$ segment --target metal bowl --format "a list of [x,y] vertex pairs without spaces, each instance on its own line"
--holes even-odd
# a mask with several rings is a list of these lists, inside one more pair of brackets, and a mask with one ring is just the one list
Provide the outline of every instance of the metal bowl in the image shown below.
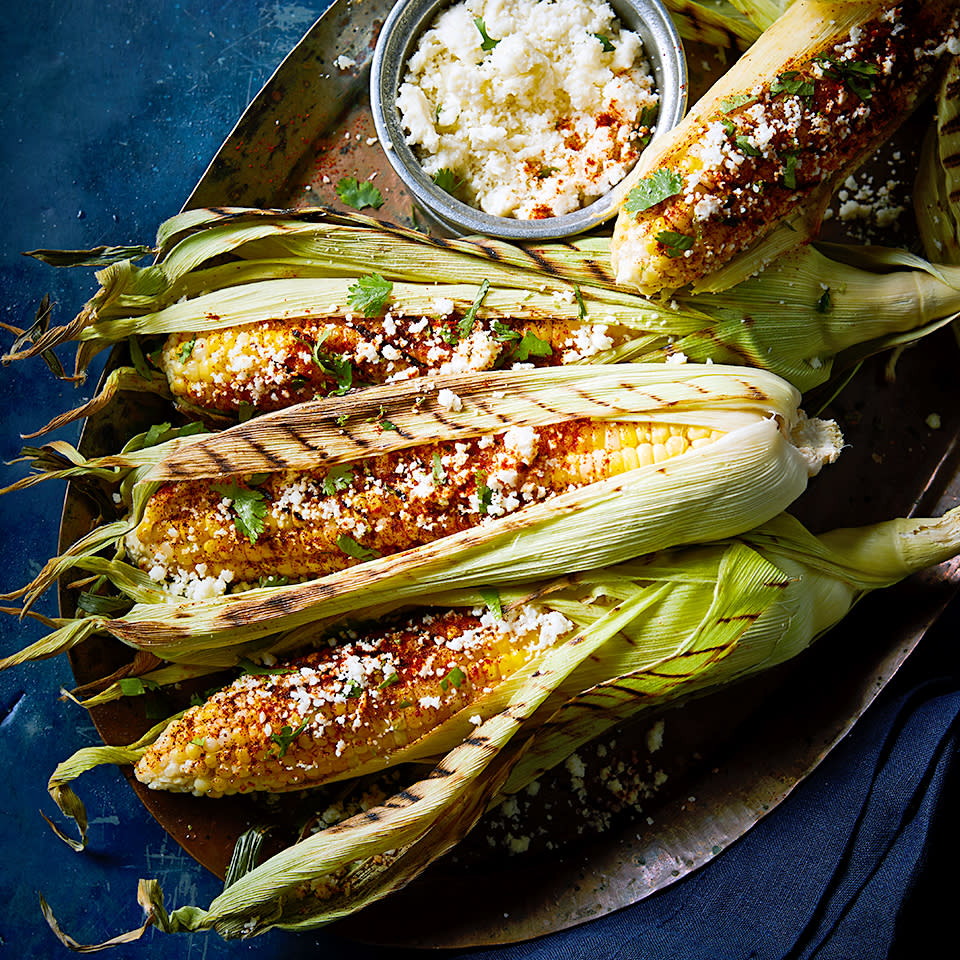
[[[561,216],[532,220],[495,216],[465,204],[438,187],[425,172],[406,139],[395,99],[409,60],[420,37],[444,8],[451,5],[454,0],[400,0],[385,20],[373,56],[370,81],[370,102],[377,135],[393,168],[420,205],[443,229],[458,235],[479,234],[515,240],[543,240],[576,234],[594,227],[615,216],[620,198],[616,188],[579,210]],[[660,100],[657,128],[658,132],[675,126],[685,113],[687,97],[686,63],[680,38],[665,7],[656,0],[607,0],[622,24],[639,35],[652,69]]]

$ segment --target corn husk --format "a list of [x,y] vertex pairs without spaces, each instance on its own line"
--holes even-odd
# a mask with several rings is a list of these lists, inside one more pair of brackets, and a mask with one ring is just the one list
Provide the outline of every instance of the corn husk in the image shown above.
[[[399,602],[425,589],[482,586],[601,566],[676,544],[732,535],[756,525],[788,506],[805,489],[808,477],[837,455],[841,441],[836,426],[803,419],[797,408],[799,394],[785,382],[765,372],[723,366],[637,364],[596,369],[562,368],[441,377],[374,388],[343,398],[300,405],[215,434],[170,441],[128,454],[130,515],[117,523],[117,539],[137,523],[144,503],[160,481],[323,467],[433,441],[494,433],[514,424],[536,426],[580,418],[691,423],[727,431],[722,439],[685,455],[585,486],[426,545],[365,562],[304,584],[261,588],[193,603],[169,595],[161,602],[149,602],[147,577],[122,561],[95,557],[85,543],[52,562],[25,591],[28,605],[66,568],[108,577],[137,602],[124,617],[90,617],[119,639],[169,660],[196,660],[199,653],[245,643],[327,617],[341,616],[367,606]],[[450,389],[462,399],[462,411],[448,411],[436,400],[440,389]],[[106,459],[110,469],[121,470],[123,455]],[[103,469],[104,457],[87,462],[90,469]],[[387,431],[378,426],[385,417],[397,428]],[[62,635],[48,640],[62,650]]]
[[[189,211],[163,225],[158,240],[159,263],[143,268],[121,261],[98,273],[102,286],[74,323],[34,337],[32,345],[15,344],[7,358],[28,357],[69,339],[82,341],[75,368],[81,374],[92,356],[108,346],[129,339],[135,367],[115,372],[95,400],[54,419],[33,436],[100,410],[118,390],[145,389],[164,394],[161,374],[144,359],[138,338],[256,323],[282,315],[347,314],[350,286],[367,273],[378,272],[396,285],[393,302],[429,316],[438,297],[450,298],[461,312],[469,308],[484,280],[491,284],[477,315],[574,324],[597,324],[612,331],[617,345],[576,362],[659,361],[682,354],[699,361],[747,363],[773,371],[805,392],[829,380],[835,354],[854,346],[864,355],[887,347],[887,337],[921,336],[960,307],[957,276],[919,260],[892,273],[891,265],[862,256],[856,268],[844,263],[846,247],[826,254],[796,247],[792,232],[784,228],[768,239],[776,265],[755,277],[756,265],[731,277],[719,271],[724,296],[680,296],[668,303],[617,290],[609,264],[609,237],[595,237],[537,247],[521,247],[494,240],[440,240],[362,217],[313,210],[294,213],[244,210]],[[883,285],[883,297],[875,297],[866,325],[859,293]],[[186,414],[213,417],[179,400]]]
[[[168,914],[156,881],[141,881],[140,892],[150,923],[169,933],[214,929],[224,937],[250,937],[275,927],[308,930],[358,910],[410,880],[467,832],[482,813],[612,725],[665,702],[703,693],[794,657],[839,620],[862,595],[960,553],[960,508],[939,519],[901,520],[814,536],[786,514],[739,538],[707,547],[681,548],[541,589],[539,603],[561,612],[577,610],[582,618],[593,604],[593,618],[576,636],[545,653],[538,672],[516,683],[504,709],[443,758],[431,776],[408,787],[382,805],[301,841],[235,880],[205,909],[186,906]],[[315,898],[310,884],[349,879],[333,897]],[[53,778],[62,790],[66,770],[71,777],[96,764],[89,755]],[[101,762],[117,762],[103,753]]]

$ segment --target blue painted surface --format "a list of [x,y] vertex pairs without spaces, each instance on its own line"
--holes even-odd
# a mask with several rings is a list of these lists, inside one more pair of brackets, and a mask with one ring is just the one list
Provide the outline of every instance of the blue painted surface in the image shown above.
[[[325,5],[323,1],[285,4],[240,0],[217,3],[155,1],[150,4],[81,0],[48,2],[9,4],[0,23],[0,182],[4,185],[0,251],[0,320],[20,326],[28,323],[43,292],[57,300],[55,321],[66,321],[93,290],[89,271],[55,271],[19,254],[35,247],[86,248],[103,242],[150,241],[159,222],[176,212],[250,99]],[[651,902],[568,936],[502,952],[508,957],[781,956],[795,944],[779,926],[777,851],[791,850],[788,871],[809,871],[833,854],[846,861],[859,819],[830,811],[829,803],[856,795],[856,783],[871,782],[877,804],[910,806],[911,845],[884,852],[872,877],[892,875],[882,899],[882,911],[892,916],[907,900],[910,944],[920,946],[916,930],[932,931],[945,898],[928,878],[946,862],[942,850],[956,850],[956,831],[938,810],[950,782],[956,799],[956,743],[943,734],[940,777],[897,764],[888,786],[865,765],[869,744],[881,743],[886,715],[874,711],[838,757],[798,796],[715,864]],[[0,952],[10,956],[66,956],[40,917],[36,893],[42,890],[66,931],[86,943],[135,927],[141,919],[134,892],[138,876],[158,877],[172,905],[209,902],[220,883],[200,869],[158,828],[113,768],[87,774],[78,787],[91,813],[90,852],[76,856],[45,826],[38,812],[56,813],[44,786],[55,764],[82,746],[99,742],[83,711],[57,699],[57,691],[72,682],[65,659],[59,658],[0,674],[0,852]],[[225,943],[214,936],[171,937],[149,932],[143,941],[107,954],[121,958],[315,957],[398,957],[399,952],[359,949],[325,933],[296,936],[272,934],[247,943]],[[31,493],[0,498],[3,545],[0,591],[20,585],[37,573],[39,560],[53,554],[63,488],[50,483]],[[19,448],[18,435],[89,396],[94,378],[78,390],[57,383],[38,362],[0,372],[0,461],[12,460]],[[956,730],[948,715],[960,686],[954,637],[960,617],[955,608],[894,692],[905,711],[918,742],[935,722],[915,712],[916,690],[927,689],[937,675],[944,731]],[[0,648],[5,654],[42,635],[41,626],[0,617]],[[895,796],[897,782],[914,775],[927,792],[923,804]],[[870,957],[869,919],[858,935],[864,951],[825,949],[820,956]],[[0,484],[21,477],[23,468],[2,466]],[[710,904],[715,915],[698,926],[702,906]],[[52,596],[37,609],[55,615]],[[919,879],[919,892],[908,898],[909,881]],[[866,886],[861,901],[881,896]],[[75,441],[75,428],[58,435]]]

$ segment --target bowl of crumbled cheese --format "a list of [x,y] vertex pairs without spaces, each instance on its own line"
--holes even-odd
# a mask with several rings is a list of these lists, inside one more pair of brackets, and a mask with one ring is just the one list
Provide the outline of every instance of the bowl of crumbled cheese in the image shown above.
[[686,109],[686,67],[681,41],[665,8],[655,0],[399,0],[382,27],[371,65],[371,105],[378,136],[389,160],[417,202],[438,225],[455,234],[480,234],[518,240],[548,239],[581,233],[614,216],[618,201],[616,189],[653,135],[678,123]]

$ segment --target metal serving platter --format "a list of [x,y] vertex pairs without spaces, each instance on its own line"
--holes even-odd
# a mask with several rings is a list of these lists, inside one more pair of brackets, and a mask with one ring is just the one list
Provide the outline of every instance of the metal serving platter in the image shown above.
[[[642,808],[612,816],[609,830],[578,838],[573,807],[566,818],[533,804],[518,829],[537,835],[548,822],[547,841],[513,857],[487,843],[483,821],[455,854],[435,864],[407,888],[338,925],[347,936],[399,945],[449,947],[520,941],[594,918],[646,897],[713,859],[782,801],[843,737],[899,668],[960,586],[960,562],[952,561],[862,601],[842,625],[790,665],[664,714],[664,746],[654,758],[668,780]],[[284,207],[338,203],[333,187],[342,176],[374,177],[386,201],[376,216],[410,224],[411,202],[377,145],[367,105],[367,72],[378,29],[390,6],[389,0],[337,0],[297,45],[251,104],[191,195],[184,208],[230,205]],[[869,362],[825,412],[839,420],[849,445],[839,462],[814,480],[793,511],[815,531],[909,515],[938,515],[960,502],[955,346],[947,330],[903,354],[891,383],[880,359]],[[279,809],[253,797],[206,800],[148,791],[131,778],[132,786],[164,829],[204,866],[222,877],[237,835]],[[138,428],[171,417],[157,398],[129,394],[85,424],[80,447],[86,455],[114,450]],[[70,654],[78,684],[94,681],[131,663],[131,650],[110,638],[90,640]],[[92,710],[98,731],[106,743],[129,743],[154,721],[145,719],[142,697]],[[90,529],[101,507],[75,482],[67,492],[60,534],[62,548]],[[616,752],[625,759],[638,755],[651,718],[617,735]],[[558,802],[570,779],[562,774],[544,778],[541,795]],[[703,57],[690,53],[692,99],[706,79],[698,74]],[[292,823],[306,801],[303,794],[282,800]],[[75,596],[64,586],[59,597],[65,616],[73,612]],[[345,70],[334,65],[341,54],[355,62]],[[940,415],[940,429],[926,425],[931,412]],[[470,912],[442,908],[470,901]]]

